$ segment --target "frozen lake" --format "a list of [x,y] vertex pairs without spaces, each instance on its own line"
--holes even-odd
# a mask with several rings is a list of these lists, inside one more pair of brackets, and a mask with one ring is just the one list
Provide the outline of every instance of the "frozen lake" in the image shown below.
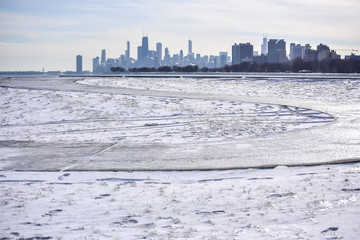
[[[360,233],[360,173],[359,153],[360,149],[360,75],[280,74],[268,74],[258,75],[246,74],[241,76],[218,78],[193,78],[187,75],[181,78],[85,77],[62,78],[44,76],[40,77],[2,78],[0,83],[0,239],[356,239]],[[163,170],[192,170],[188,171],[167,171]],[[256,169],[268,166],[275,168]]]
[[203,76],[194,78],[190,75],[179,78],[113,77],[78,77],[64,78],[58,77],[2,78],[1,83],[1,125],[0,129],[1,155],[0,169],[5,170],[159,170],[222,169],[327,163],[333,162],[354,161],[359,159],[360,127],[360,79],[359,75],[281,74],[256,75],[246,74],[241,76],[224,76],[217,78]]

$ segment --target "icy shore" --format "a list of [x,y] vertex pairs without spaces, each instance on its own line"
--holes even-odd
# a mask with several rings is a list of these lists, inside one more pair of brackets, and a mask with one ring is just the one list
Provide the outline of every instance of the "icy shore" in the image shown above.
[[[247,76],[237,79],[212,79],[82,78],[59,78],[55,77],[0,79],[0,239],[356,239],[360,234],[360,180],[360,163],[327,164],[331,162],[350,162],[360,160],[360,75],[345,76],[277,75]],[[256,169],[257,166],[277,166],[274,168]],[[302,165],[325,164],[316,166],[285,166]],[[163,171],[168,169],[190,171]],[[215,169],[207,172],[199,169]]]
[[1,239],[157,239],[356,239],[360,234],[360,164],[351,164],[329,165],[306,167],[277,167],[273,169],[258,169],[215,171],[151,172],[0,172],[0,229]]
[[360,106],[359,87],[360,78],[352,75],[347,79],[341,76],[336,79],[320,75],[313,79],[308,75],[295,76],[273,75],[259,77],[247,75],[240,79],[200,79],[184,78],[180,79],[114,78],[49,78],[3,79],[0,98],[2,115],[0,132],[1,150],[0,170],[146,170],[225,169],[267,166],[313,164],[348,161],[355,161],[359,159]]

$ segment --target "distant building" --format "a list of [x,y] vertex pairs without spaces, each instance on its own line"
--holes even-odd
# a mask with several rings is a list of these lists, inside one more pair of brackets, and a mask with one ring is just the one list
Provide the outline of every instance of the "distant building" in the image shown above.
[[333,59],[339,59],[337,60],[341,59],[341,56],[337,54],[334,50],[331,50],[330,55],[330,57],[328,58]]
[[265,35],[263,38],[263,42],[261,46],[261,53],[262,55],[266,55],[267,53],[267,38]]
[[101,53],[101,66],[104,67],[106,62],[106,52],[104,48]]
[[227,56],[228,52],[221,52],[219,53],[220,59],[220,67],[224,67],[227,63]]
[[182,66],[184,59],[184,55],[183,50],[180,50],[180,66]]
[[128,59],[130,58],[130,43],[131,42],[127,41],[127,50],[125,52],[125,58]]
[[99,57],[95,57],[97,58],[93,58],[93,61],[92,70],[93,68],[92,72],[94,73],[98,73],[102,70],[100,70],[100,66],[99,59],[100,61]]
[[247,62],[252,61],[253,53],[253,45],[252,45],[249,43],[244,44],[244,43],[237,44],[235,43],[232,47],[232,65],[239,64],[243,62]]
[[76,58],[76,71],[77,73],[81,73],[83,72],[82,67],[82,57],[81,55],[77,55]]
[[164,55],[165,66],[170,66],[171,65],[170,62],[170,54],[168,49],[166,46],[165,51],[165,57]]
[[142,40],[141,55],[141,60],[143,61],[147,60],[146,59],[149,55],[149,47],[148,38],[147,36],[143,36]]
[[299,58],[304,59],[305,53],[305,46],[301,46],[300,44],[291,43],[290,46],[290,59],[291,61],[297,59],[295,58]]
[[137,49],[137,58],[138,62],[142,61],[143,57],[142,59],[142,46],[138,46]]
[[285,63],[287,62],[286,51],[286,42],[282,39],[270,39],[268,42],[268,54],[267,59],[268,63]]
[[156,49],[157,57],[160,59],[158,60],[162,60],[162,43],[158,42],[157,44],[156,42]]
[[307,62],[316,62],[318,59],[318,54],[317,50],[312,50],[310,45],[308,44],[305,45],[305,50],[304,61]]
[[360,61],[360,55],[356,55],[352,53],[353,54],[345,56],[345,60],[347,60]]
[[261,56],[253,56],[252,61],[253,63],[262,64],[266,63],[266,55],[262,54]]
[[318,57],[318,61],[321,61],[326,60],[330,58],[330,48],[326,45],[321,44],[317,46]]
[[192,51],[192,42],[189,38],[188,43],[188,53],[190,56],[193,52]]

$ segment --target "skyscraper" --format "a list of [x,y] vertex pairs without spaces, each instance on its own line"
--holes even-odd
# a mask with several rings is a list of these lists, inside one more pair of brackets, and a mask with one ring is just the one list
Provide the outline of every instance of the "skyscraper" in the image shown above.
[[101,53],[101,66],[105,66],[106,58],[106,52],[104,48]]
[[291,43],[290,46],[290,60],[295,60],[293,59],[299,58],[304,59],[305,51],[305,47],[300,45],[300,44]]
[[270,54],[275,52],[279,50],[286,50],[286,42],[282,39],[270,39],[268,42],[268,53]]
[[76,58],[76,72],[78,73],[82,73],[82,57],[81,55],[77,55]]
[[227,54],[229,53],[225,52],[221,52],[219,53],[220,59],[220,67],[222,67],[226,65],[227,63]]
[[131,42],[127,41],[127,49],[125,53],[126,59],[129,59],[130,57],[130,43]]
[[239,64],[242,62],[247,62],[252,60],[253,52],[253,45],[252,45],[249,43],[244,44],[244,43],[237,44],[235,43],[232,47],[232,65]]
[[183,50],[180,50],[180,65],[182,65],[183,60],[184,62],[184,57]]
[[267,38],[265,35],[263,38],[263,44],[261,46],[261,54],[266,55],[267,53]]
[[142,60],[145,60],[149,55],[149,49],[148,38],[147,36],[143,36],[142,41],[141,52],[142,50],[141,56]]
[[159,59],[160,60],[162,60],[162,43],[158,42],[157,44],[156,42],[156,52]]
[[284,63],[287,61],[286,52],[286,42],[282,39],[270,39],[268,42],[268,57],[267,59],[268,63]]
[[328,59],[330,56],[330,49],[327,45],[323,45],[322,43],[317,46],[318,58],[318,60],[319,62],[323,60]]
[[165,50],[165,54],[164,58],[165,64],[166,66],[170,66],[170,54],[168,49],[166,46]]
[[94,73],[98,73],[100,70],[99,57],[95,57],[97,58],[93,58],[93,68],[92,72]]
[[192,54],[193,53],[192,50],[192,42],[189,38],[188,43],[188,54]]
[[142,55],[142,46],[138,46],[137,49],[137,61],[140,62],[141,62],[143,58]]

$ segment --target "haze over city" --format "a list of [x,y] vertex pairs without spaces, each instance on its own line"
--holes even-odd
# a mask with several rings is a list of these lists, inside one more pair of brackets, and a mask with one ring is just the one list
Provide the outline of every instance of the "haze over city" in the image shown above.
[[131,42],[131,57],[136,58],[137,46],[141,46],[141,38],[145,33],[149,38],[149,49],[155,49],[156,42],[162,42],[164,48],[168,47],[170,54],[179,53],[181,49],[186,52],[189,37],[193,43],[193,51],[205,55],[216,55],[220,52],[231,52],[231,48],[234,43],[251,42],[255,51],[261,52],[262,38],[264,33],[271,39],[285,39],[289,50],[289,44],[293,42],[304,45],[308,43],[315,46],[322,42],[343,56],[350,54],[352,49],[360,49],[359,14],[360,2],[353,0],[337,1],[333,0],[299,1],[286,1],[282,0],[270,1],[261,0],[249,1],[183,1],[179,2],[169,1],[94,1],[90,0],[72,1],[51,1],[0,0],[0,71],[18,71],[27,70],[40,71],[43,67],[47,70],[75,70],[75,56],[79,54],[83,56],[83,70],[91,70],[92,58],[99,55],[101,49],[106,49],[107,57],[116,58],[125,53],[127,40]]

